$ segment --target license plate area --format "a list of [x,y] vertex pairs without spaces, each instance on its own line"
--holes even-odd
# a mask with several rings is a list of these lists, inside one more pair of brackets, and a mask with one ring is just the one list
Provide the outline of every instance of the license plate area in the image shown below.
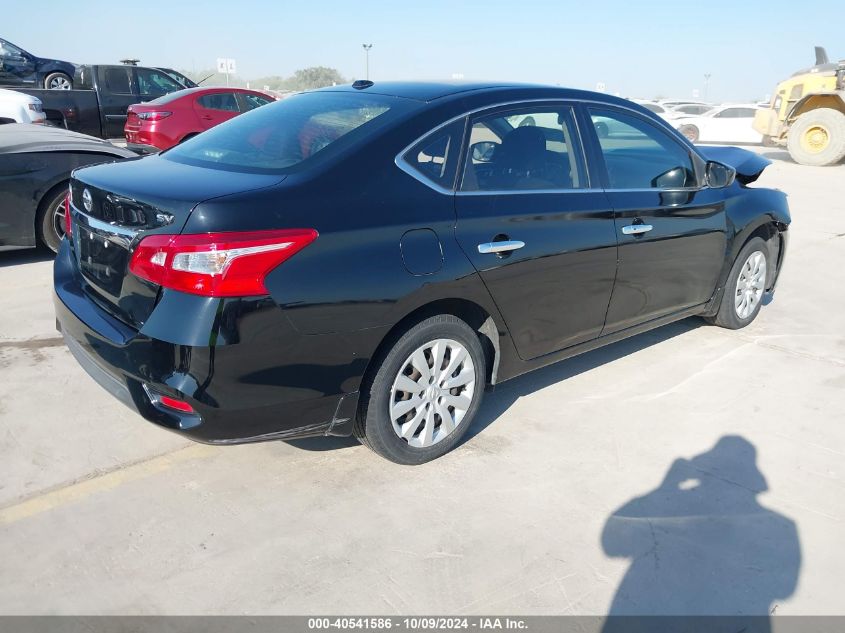
[[79,267],[81,272],[89,282],[98,289],[116,299],[120,297],[127,266],[129,253],[128,246],[129,240],[124,236],[77,222],[74,238]]

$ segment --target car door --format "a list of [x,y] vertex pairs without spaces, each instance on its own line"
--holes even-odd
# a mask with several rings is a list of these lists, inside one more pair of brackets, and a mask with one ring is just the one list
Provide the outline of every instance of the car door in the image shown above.
[[605,190],[615,212],[616,234],[619,241],[619,261],[615,284],[603,334],[608,334],[706,302],[712,297],[724,261],[727,244],[724,191],[701,186],[703,166],[687,145],[639,113],[610,107],[589,107],[586,120],[614,120],[616,133],[601,138],[590,130],[591,155],[603,164]]
[[520,356],[526,361],[597,337],[602,330],[616,272],[617,245],[611,205],[601,189],[591,187],[571,105],[548,104],[490,110],[471,116],[461,178],[455,198],[457,220],[456,236],[460,246],[480,274],[505,321]]
[[4,85],[21,86],[29,86],[36,84],[36,65],[33,59],[26,52],[11,44],[3,40],[0,40],[0,84]]
[[230,91],[221,91],[198,96],[195,100],[194,107],[203,130],[208,129],[226,121],[238,115],[240,111],[234,92]]

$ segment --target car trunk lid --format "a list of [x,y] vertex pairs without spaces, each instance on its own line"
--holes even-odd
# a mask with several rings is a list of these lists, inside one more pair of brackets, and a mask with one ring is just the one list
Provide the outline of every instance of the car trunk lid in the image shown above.
[[155,234],[179,234],[195,206],[201,202],[214,198],[277,184],[284,178],[277,175],[246,174],[183,165],[153,156],[142,159],[82,169],[75,173],[71,183],[71,198],[73,209],[73,250],[87,293],[105,310],[128,325],[139,328],[146,322],[155,306],[160,287],[132,274],[128,269],[133,249],[143,237]]

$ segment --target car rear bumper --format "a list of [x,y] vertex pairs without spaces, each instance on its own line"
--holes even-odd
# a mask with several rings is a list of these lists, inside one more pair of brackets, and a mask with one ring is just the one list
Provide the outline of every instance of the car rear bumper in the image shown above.
[[[222,444],[325,435],[349,435],[357,406],[357,391],[344,393],[339,390],[326,389],[322,392],[284,383],[283,377],[292,375],[285,367],[271,368],[266,367],[267,354],[253,353],[274,346],[266,341],[257,341],[257,346],[246,343],[204,346],[181,344],[151,337],[144,329],[136,330],[113,317],[88,295],[67,243],[63,241],[54,266],[54,302],[57,326],[73,356],[84,370],[109,393],[149,421],[200,442]],[[194,413],[184,413],[161,404],[158,398],[162,394],[191,404]],[[271,333],[284,336],[286,318],[278,312],[280,326]],[[198,320],[184,314],[184,320],[195,325]],[[212,340],[216,335],[207,333],[204,340]],[[291,370],[302,375],[303,370],[298,366]],[[287,347],[298,345],[295,341],[287,341]]]

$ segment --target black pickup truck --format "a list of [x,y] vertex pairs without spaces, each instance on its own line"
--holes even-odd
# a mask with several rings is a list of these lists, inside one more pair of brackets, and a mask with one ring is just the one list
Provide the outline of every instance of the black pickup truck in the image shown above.
[[197,85],[171,69],[142,67],[129,65],[81,65],[76,67],[72,90],[48,90],[24,88],[14,88],[20,91],[37,97],[41,100],[48,122],[70,130],[102,138],[122,138],[128,105],[148,101],[168,93]]

